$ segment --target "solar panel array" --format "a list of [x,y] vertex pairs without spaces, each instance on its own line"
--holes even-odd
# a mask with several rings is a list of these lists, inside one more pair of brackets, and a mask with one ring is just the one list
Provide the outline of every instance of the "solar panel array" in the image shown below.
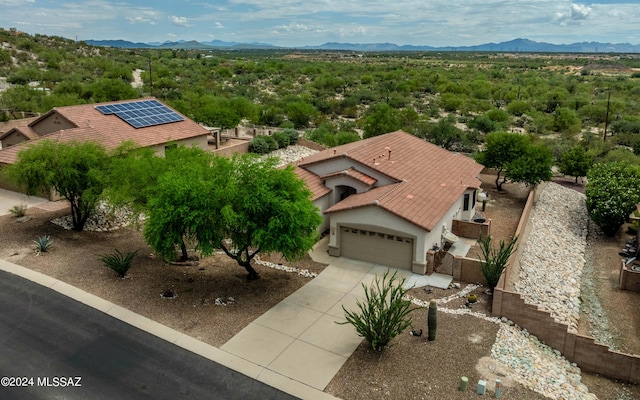
[[135,128],[140,128],[175,122],[184,121],[183,117],[156,100],[145,100],[141,101],[134,101],[130,102],[96,106],[97,109],[105,115],[110,115],[114,114]]

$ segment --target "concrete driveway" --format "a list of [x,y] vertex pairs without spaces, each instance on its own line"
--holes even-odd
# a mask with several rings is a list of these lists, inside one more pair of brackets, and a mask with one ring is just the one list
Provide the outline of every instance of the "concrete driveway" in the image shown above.
[[407,271],[342,257],[329,257],[326,251],[328,238],[324,238],[314,248],[310,256],[316,261],[329,264],[319,275],[251,323],[221,347],[220,349],[264,368],[261,374],[273,373],[285,376],[302,384],[321,391],[325,388],[362,341],[352,325],[339,325],[345,321],[343,306],[350,310],[357,310],[357,303],[364,300],[363,285],[369,287],[374,280],[388,272],[397,272],[399,278],[413,279],[411,285],[417,284],[420,279],[425,280],[424,284],[435,285],[444,279],[446,288],[451,281],[452,276],[424,277]]
[[5,215],[10,213],[11,208],[17,205],[23,204],[29,207],[45,203],[49,201],[48,199],[32,196],[28,196],[24,194],[7,190],[5,189],[0,189],[0,215]]

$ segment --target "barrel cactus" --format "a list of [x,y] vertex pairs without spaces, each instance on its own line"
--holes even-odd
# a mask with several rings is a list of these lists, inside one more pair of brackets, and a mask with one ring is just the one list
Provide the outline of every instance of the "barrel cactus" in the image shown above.
[[436,335],[437,323],[437,300],[431,300],[429,304],[428,315],[428,340],[431,341],[435,340]]

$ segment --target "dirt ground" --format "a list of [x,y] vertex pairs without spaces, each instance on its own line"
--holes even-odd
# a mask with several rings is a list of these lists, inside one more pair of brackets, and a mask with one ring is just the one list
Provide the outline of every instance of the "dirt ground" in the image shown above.
[[[310,280],[297,274],[288,273],[261,266],[255,267],[262,278],[254,282],[247,282],[245,269],[226,256],[218,255],[201,260],[197,266],[182,266],[168,265],[153,256],[152,251],[145,243],[139,231],[129,228],[111,232],[80,232],[67,231],[49,222],[55,217],[68,214],[64,211],[51,213],[32,208],[27,211],[32,220],[19,224],[14,216],[8,215],[0,217],[0,257],[6,260],[54,277],[215,346],[219,347],[259,316]],[[101,254],[111,254],[116,249],[125,252],[139,251],[125,279],[121,279],[111,269],[104,267],[97,257]],[[37,256],[33,250],[32,241],[43,235],[50,235],[54,242],[51,251]],[[320,273],[325,265],[314,262],[309,258],[289,265]],[[234,298],[234,303],[223,306],[215,305],[215,299]],[[175,292],[178,296],[173,299],[162,298],[161,294],[168,290]],[[275,257],[272,262],[282,262]]]
[[[502,399],[541,399],[545,397],[512,381],[509,377],[510,371],[490,358],[491,350],[498,328],[495,324],[467,315],[454,315],[439,313],[437,339],[430,343],[423,337],[415,337],[405,333],[395,339],[391,348],[381,353],[370,349],[367,343],[363,342],[328,386],[326,391],[342,399],[465,399],[478,397],[474,390],[463,392],[457,390],[461,376],[468,376],[471,389],[479,379],[488,379],[489,384],[499,377],[502,382]],[[486,219],[491,219],[491,233],[495,240],[509,240],[514,234],[528,194],[528,187],[516,184],[504,184],[504,192],[498,192],[494,185],[495,176],[481,175],[483,189],[489,196],[483,213]],[[640,386],[626,384],[583,372],[583,381],[599,399],[616,400],[640,399]],[[459,291],[454,289],[445,290],[434,288],[429,295],[422,289],[412,289],[409,294],[419,299],[445,298]],[[472,292],[478,294],[478,303],[473,306],[473,310],[490,315],[490,297],[484,293],[485,288],[478,288]],[[413,314],[413,329],[425,329],[427,310],[421,309]],[[448,303],[444,307],[454,309],[464,306],[461,298]],[[481,254],[476,245],[470,251],[469,258]],[[611,281],[601,287],[601,291],[611,292]],[[560,179],[565,186],[571,187],[574,183]],[[599,240],[589,246],[600,248]]]
[[[245,271],[226,256],[218,255],[201,260],[198,266],[173,266],[156,259],[138,231],[130,228],[108,233],[66,231],[50,223],[51,219],[66,214],[66,210],[50,213],[33,207],[27,211],[32,220],[19,224],[12,215],[0,216],[0,258],[52,276],[215,346],[220,346],[260,315],[311,279],[257,265],[261,280],[247,283]],[[502,397],[510,399],[543,399],[542,395],[533,392],[510,380],[507,372],[489,358],[499,326],[472,316],[439,313],[437,340],[429,343],[424,336],[416,337],[405,332],[392,342],[393,346],[381,353],[369,350],[367,342],[362,343],[327,387],[325,391],[343,399],[458,399],[475,398],[475,384],[479,379],[500,377],[503,382]],[[490,194],[484,213],[492,222],[492,235],[497,239],[508,239],[514,234],[528,189],[520,185],[506,184],[504,193],[496,192],[490,175],[483,187]],[[583,372],[583,382],[601,399],[640,399],[639,386],[622,384]],[[139,250],[126,279],[121,279],[98,260],[97,255],[112,253],[115,248],[123,252]],[[615,281],[610,270],[598,282],[603,306],[615,310],[621,299],[607,300]],[[419,299],[444,298],[456,293],[461,289],[433,289],[429,294],[423,289],[412,289],[409,294]],[[51,235],[54,245],[50,252],[36,256],[31,242],[41,235]],[[271,261],[319,272],[325,267],[308,259],[294,263],[288,263],[273,256]],[[490,299],[482,287],[474,291],[479,299],[472,310],[488,313]],[[426,329],[426,309],[413,313],[413,329]],[[459,379],[462,375],[469,377],[469,391],[458,392]],[[464,299],[458,298],[442,306],[452,309],[463,307]],[[165,299],[160,295],[168,289],[178,294],[175,299]],[[639,320],[612,323],[630,324],[634,335]],[[215,299],[234,300],[226,306],[215,305]],[[617,258],[618,245],[611,243],[611,248]],[[599,248],[601,241],[596,241],[589,246]],[[594,259],[600,259],[601,253],[594,253]]]

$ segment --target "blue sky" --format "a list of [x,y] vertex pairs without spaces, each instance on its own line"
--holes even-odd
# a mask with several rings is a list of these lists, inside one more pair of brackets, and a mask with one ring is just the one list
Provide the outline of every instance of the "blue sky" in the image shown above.
[[16,27],[21,31],[81,39],[120,39],[138,42],[161,42],[173,40],[260,42],[283,46],[317,45],[328,42],[372,43],[389,42],[401,45],[464,46],[522,38],[559,44],[587,41],[640,44],[640,5],[638,0],[359,0],[221,0],[215,1],[193,0],[172,1],[154,0],[0,0],[0,28]]

